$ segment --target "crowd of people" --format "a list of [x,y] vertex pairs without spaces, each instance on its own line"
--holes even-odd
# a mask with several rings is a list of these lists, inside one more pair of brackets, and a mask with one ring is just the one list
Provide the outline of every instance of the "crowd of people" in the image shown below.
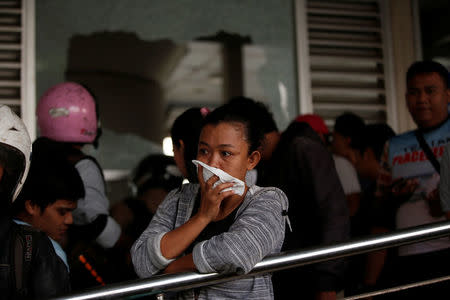
[[[282,252],[331,245],[369,236],[450,219],[450,124],[448,109],[450,98],[449,75],[446,68],[434,61],[418,61],[411,65],[406,75],[406,105],[418,129],[398,134],[386,123],[368,123],[355,113],[347,112],[337,117],[331,127],[317,114],[298,115],[283,132],[279,130],[269,108],[261,102],[245,97],[235,97],[216,109],[190,108],[177,118],[171,128],[174,156],[151,154],[142,160],[132,173],[130,196],[110,207],[101,165],[82,151],[86,144],[97,146],[101,133],[98,108],[94,96],[85,86],[72,82],[64,82],[52,87],[38,100],[37,113],[40,136],[32,143],[22,120],[8,106],[0,106],[0,237],[3,242],[0,248],[0,299],[42,299],[86,288],[156,275],[190,271],[246,274],[265,257]],[[199,288],[165,294],[168,299],[337,299],[341,297],[447,275],[450,268],[450,239],[446,237],[275,272],[252,276]],[[424,299],[450,292],[450,283],[443,282],[375,297],[382,299]]]

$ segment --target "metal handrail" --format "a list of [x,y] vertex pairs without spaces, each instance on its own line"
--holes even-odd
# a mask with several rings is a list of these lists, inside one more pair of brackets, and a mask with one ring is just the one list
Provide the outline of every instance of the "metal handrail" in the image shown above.
[[95,288],[55,298],[59,300],[72,300],[101,299],[113,297],[122,297],[141,294],[155,294],[194,288],[257,275],[301,266],[315,263],[368,252],[442,237],[450,235],[450,222],[446,221],[396,231],[392,233],[377,235],[319,248],[313,248],[296,251],[290,251],[267,257],[255,266],[249,274],[223,274],[215,273],[201,274],[194,272],[160,275],[149,278],[130,281],[107,285],[103,287]]

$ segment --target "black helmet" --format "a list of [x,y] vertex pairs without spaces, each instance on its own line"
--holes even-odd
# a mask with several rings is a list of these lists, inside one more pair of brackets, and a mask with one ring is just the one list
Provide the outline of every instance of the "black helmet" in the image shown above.
[[177,167],[173,158],[162,154],[151,154],[144,158],[139,164],[132,175],[131,185],[134,196],[140,195],[150,188],[160,187],[169,192],[171,190],[180,186],[183,180],[183,176]]

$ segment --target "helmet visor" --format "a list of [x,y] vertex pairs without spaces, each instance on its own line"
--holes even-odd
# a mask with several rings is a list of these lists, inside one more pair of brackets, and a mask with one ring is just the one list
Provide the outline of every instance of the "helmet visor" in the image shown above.
[[24,173],[25,169],[26,160],[24,154],[16,148],[6,144],[0,142],[0,166],[3,170],[2,175],[0,179],[0,196],[3,201],[7,199],[11,201],[14,194],[21,180]]

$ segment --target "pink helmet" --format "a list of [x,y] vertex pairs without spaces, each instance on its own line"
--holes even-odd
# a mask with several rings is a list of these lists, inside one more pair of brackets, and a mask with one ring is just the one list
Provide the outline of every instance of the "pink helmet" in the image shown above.
[[40,99],[37,108],[37,112],[38,124],[41,136],[43,136],[56,141],[69,142],[92,143],[96,139],[98,124],[95,101],[91,94],[82,85],[72,82],[65,82],[56,85],[47,90]]

